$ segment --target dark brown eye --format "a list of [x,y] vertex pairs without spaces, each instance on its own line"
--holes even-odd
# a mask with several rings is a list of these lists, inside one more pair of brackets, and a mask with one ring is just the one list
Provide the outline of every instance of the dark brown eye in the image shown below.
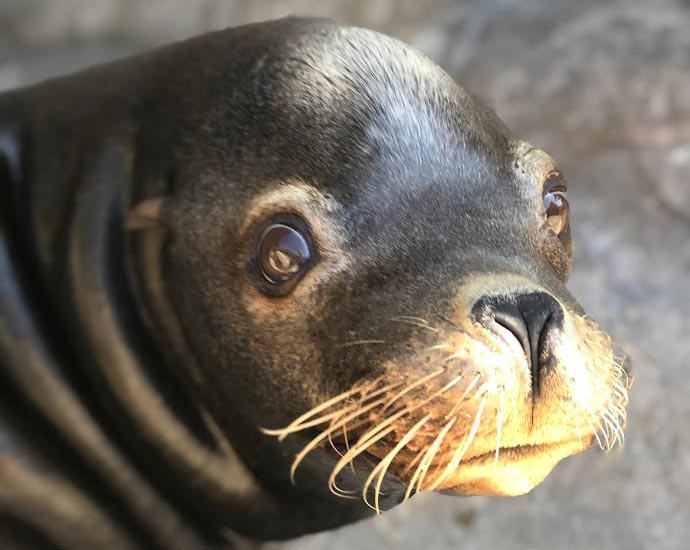
[[267,282],[277,286],[284,285],[294,280],[304,272],[310,263],[312,253],[308,242],[304,234],[295,228],[284,224],[277,223],[269,226],[264,232],[260,240],[258,251],[258,259],[262,275]]
[[567,227],[569,220],[569,204],[566,198],[567,187],[565,181],[560,173],[555,173],[547,178],[544,184],[544,188],[543,201],[548,223],[551,228],[557,236],[560,236]]

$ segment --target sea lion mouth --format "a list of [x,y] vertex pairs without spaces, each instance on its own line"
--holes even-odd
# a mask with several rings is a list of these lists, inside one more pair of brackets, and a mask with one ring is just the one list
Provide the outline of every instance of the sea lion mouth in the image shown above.
[[[359,491],[364,501],[378,512],[386,494],[405,486],[404,500],[422,490],[469,495],[513,496],[526,493],[542,481],[561,459],[586,450],[595,439],[604,450],[623,443],[627,398],[631,380],[621,360],[613,355],[610,338],[587,319],[573,316],[555,342],[554,364],[544,378],[541,392],[535,396],[528,366],[518,344],[468,321],[454,323],[446,330],[416,321],[417,327],[431,333],[429,341],[417,341],[419,348],[404,359],[380,365],[380,377],[355,382],[349,389],[320,403],[282,428],[263,431],[281,440],[299,431],[312,437],[295,456],[291,469],[291,477],[310,452],[324,451],[334,465],[327,486],[335,495],[351,497]],[[355,478],[344,473],[357,470]]]
[[576,443],[580,446],[585,447],[589,447],[594,439],[592,435],[585,444],[584,440],[569,440],[550,443],[531,444],[527,444],[505,447],[501,447],[497,450],[495,449],[468,456],[463,461],[463,466],[482,464],[497,464],[503,461],[516,461],[526,457],[542,455],[548,453],[553,450],[567,446],[571,446]]
[[468,457],[463,461],[462,469],[457,471],[458,476],[450,481],[440,493],[452,495],[466,495],[517,496],[528,492],[543,480],[559,460],[589,448],[595,438],[593,437],[549,443],[517,445],[479,453]]

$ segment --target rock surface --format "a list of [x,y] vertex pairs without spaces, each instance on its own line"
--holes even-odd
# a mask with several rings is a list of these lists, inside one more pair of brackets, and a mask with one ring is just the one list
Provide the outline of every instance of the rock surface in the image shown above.
[[324,15],[391,33],[419,47],[471,90],[491,103],[515,133],[543,147],[558,159],[570,183],[576,259],[571,288],[592,316],[614,335],[634,364],[637,378],[631,399],[627,446],[608,455],[594,450],[562,462],[545,483],[526,496],[515,499],[455,498],[424,494],[378,519],[287,543],[266,545],[266,550],[412,549],[685,550],[690,540],[690,387],[690,3],[686,0],[637,1],[499,0],[456,2],[437,0],[367,0],[332,2],[313,0],[147,0],[5,0],[0,3],[0,89],[17,86],[207,30],[291,14]]

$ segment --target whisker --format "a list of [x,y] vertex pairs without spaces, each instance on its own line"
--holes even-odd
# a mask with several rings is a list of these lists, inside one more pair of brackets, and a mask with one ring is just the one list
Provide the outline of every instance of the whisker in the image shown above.
[[457,420],[457,417],[453,417],[443,428],[425,454],[425,455],[409,484],[405,494],[404,501],[410,497],[416,481],[417,483],[417,492],[423,488],[424,479],[428,470],[440,448],[441,445],[447,434]]
[[500,386],[499,391],[499,407],[497,411],[497,438],[494,464],[497,465],[499,458],[500,447],[503,425],[504,394],[504,388]]
[[[287,427],[276,429],[270,429],[262,428],[261,431],[267,435],[282,436],[281,439],[285,437],[281,434],[288,434],[292,432],[294,427],[306,420],[329,408],[334,405],[348,398],[362,390],[363,385],[358,385],[331,398],[306,412],[294,420]],[[380,380],[382,376],[377,379]]]
[[371,340],[360,340],[347,342],[339,344],[334,347],[338,348],[342,348],[361,345],[378,344],[386,344],[387,342],[383,340],[369,339]]
[[389,318],[394,321],[412,321],[429,326],[429,322],[427,320],[420,317],[405,315],[400,315],[396,316]]
[[[335,444],[332,437],[333,433],[334,432],[329,432],[328,435],[328,441],[331,447],[338,455],[342,456],[342,454]],[[343,411],[331,421],[331,425],[349,411],[346,409],[343,413]],[[344,430],[344,425],[343,428]]]
[[435,371],[426,375],[412,383],[407,385],[400,391],[392,397],[389,400],[383,408],[384,411],[390,407],[393,403],[417,387],[443,373],[445,369],[440,368]]
[[[377,384],[369,384],[362,392],[357,402],[361,405],[366,401],[392,390],[399,386],[404,382],[398,381],[386,385],[379,388],[374,391],[369,391]],[[379,377],[380,379],[384,377]]]
[[[410,429],[406,434],[384,458],[380,462],[373,470],[368,477],[364,484],[362,492],[364,502],[375,510],[377,514],[381,514],[379,502],[380,490],[386,471],[400,450],[405,447],[414,436],[429,419],[431,415],[427,414]],[[368,500],[367,493],[372,481],[378,474],[378,478],[374,492],[374,506],[372,507]]]
[[462,444],[454,454],[452,459],[448,464],[443,473],[437,479],[430,488],[431,491],[436,490],[459,465],[464,455],[469,448],[478,430],[483,412],[487,402],[487,397],[485,394],[478,407],[470,432]]
[[[350,449],[349,440],[348,435],[347,426],[346,424],[342,426],[342,431],[344,443],[345,443],[346,451],[347,453]],[[353,462],[350,462],[350,467],[353,474],[355,473],[355,469],[354,464]]]
[[[350,451],[343,455],[334,468],[329,479],[329,486],[335,486],[335,480],[337,476],[347,463],[363,452],[374,443],[395,429],[395,426],[389,426],[402,417],[411,413],[433,400],[455,385],[459,381],[461,377],[456,377],[435,393],[410,407],[406,407],[402,409],[378,424],[360,436],[357,442],[351,447]],[[299,455],[305,454],[306,447]],[[307,453],[315,447],[312,445]],[[385,432],[381,435],[381,430]]]
[[311,440],[296,456],[291,467],[290,477],[294,484],[294,475],[297,468],[306,455],[325,439],[328,437],[328,434],[341,428],[345,424],[380,405],[385,402],[385,398],[382,398],[371,403],[352,413],[348,414],[345,418],[340,420],[332,426],[322,432]]
[[423,446],[421,450],[417,453],[413,459],[401,472],[401,477],[403,477],[409,473],[417,464],[420,460],[430,445],[426,444],[428,445]]
[[[351,454],[352,448],[349,443],[345,453],[346,454],[338,453],[341,458],[339,461],[345,459],[343,467],[339,469],[338,473],[340,473],[347,465],[353,473],[355,472],[354,459],[355,457],[362,453],[354,452]],[[357,490],[349,490],[341,489],[334,480],[332,484],[329,483],[329,488],[334,494],[338,495],[355,494]],[[366,425],[370,425],[371,422],[368,418],[355,423],[351,427],[352,431]],[[343,425],[344,430],[347,424]],[[350,458],[347,457],[349,453]],[[366,446],[365,448],[362,450],[366,450]]]
[[614,380],[612,384],[613,386],[614,394],[618,396],[623,401],[627,402],[628,397],[628,391],[622,383],[618,380]]
[[604,417],[610,421],[612,429],[614,433],[614,437],[613,441],[614,445],[617,439],[620,446],[623,447],[625,443],[625,438],[624,433],[617,418],[615,417],[610,409],[605,409],[603,413]]
[[455,322],[451,319],[445,315],[440,315],[440,318],[444,321],[449,324],[455,329],[459,332],[464,332],[462,328]]
[[469,352],[468,350],[463,348],[453,353],[444,359],[443,362],[444,364],[453,360],[461,357],[466,356],[470,353]]
[[448,345],[450,344],[436,344],[438,345],[431,346],[425,349],[428,351],[431,351],[447,349],[452,346]]
[[347,413],[357,409],[357,405],[355,404],[322,416],[294,427],[290,432],[281,435],[278,439],[281,441],[290,434],[305,430],[318,425],[328,422],[332,422],[336,419]]
[[612,444],[614,447],[617,443],[622,449],[625,443],[624,435],[622,430],[618,421],[610,410],[606,409],[602,413],[604,417],[608,419],[612,432]]
[[469,393],[479,381],[481,378],[481,374],[477,373],[474,378],[470,382],[464,392],[445,416],[444,419],[446,419],[453,415],[459,408],[465,400]]
[[[598,432],[587,416],[583,416],[584,421],[585,421],[596,440],[598,444],[600,449],[604,450],[605,448],[599,436]],[[586,411],[582,411],[585,412],[586,414]]]
[[303,421],[309,418],[315,414],[315,411],[320,412],[333,404],[324,403],[307,412],[284,428],[277,430],[264,431],[270,435],[279,435],[279,441],[283,440],[290,434],[305,430],[328,421],[334,417],[344,412],[355,410],[359,407],[361,407],[363,402],[374,398],[393,389],[403,382],[396,382],[382,387],[371,393],[365,393],[369,387],[373,386],[376,382],[360,388],[352,394],[356,394],[361,391],[361,397],[357,403],[336,411],[306,422]]
[[409,316],[396,316],[389,319],[391,321],[398,322],[415,326],[432,331],[438,334],[439,330],[429,325],[428,322],[423,319],[415,317]]
[[337,476],[347,463],[352,461],[373,444],[390,433],[395,430],[394,422],[410,412],[407,408],[403,408],[398,412],[372,427],[362,434],[351,448],[336,464],[329,479],[329,486],[337,487],[335,480]]
[[611,411],[616,414],[617,418],[621,420],[623,424],[625,422],[627,418],[627,414],[624,409],[620,408],[616,403],[612,402],[610,402],[608,406]]
[[459,375],[454,378],[435,394],[434,395],[435,398],[445,392],[454,386],[462,379],[462,375]]
[[611,437],[609,449],[607,450],[611,450],[615,444],[618,437],[617,431],[611,421],[608,417],[605,410],[601,412],[600,419],[603,421],[606,428],[606,433]]
[[387,428],[380,431],[365,441],[356,443],[349,452],[344,455],[335,465],[329,477],[328,484],[329,488],[335,492],[335,490],[341,491],[337,486],[337,477],[347,464],[351,462],[372,445],[396,430],[396,426],[390,424]]
[[[607,431],[604,428],[601,423],[599,419],[592,415],[594,421],[601,431],[602,432],[600,432],[604,439],[606,443],[605,451],[606,450],[610,450],[611,446]],[[601,448],[604,449],[604,447]]]

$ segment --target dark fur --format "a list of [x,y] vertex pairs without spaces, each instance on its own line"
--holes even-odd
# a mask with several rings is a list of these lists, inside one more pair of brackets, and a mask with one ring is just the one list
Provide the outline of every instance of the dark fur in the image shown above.
[[[461,281],[484,271],[509,272],[537,280],[572,308],[578,307],[562,285],[569,269],[569,249],[548,232],[538,233],[529,223],[542,198],[516,179],[511,142],[501,121],[420,54],[393,39],[319,20],[291,19],[223,31],[0,96],[2,232],[0,243],[0,458],[20,464],[40,484],[55,479],[66,486],[37,499],[0,465],[0,540],[41,540],[71,547],[133,546],[190,548],[220,541],[220,526],[258,537],[287,537],[338,526],[366,516],[370,512],[360,501],[335,498],[322,484],[323,468],[315,457],[299,474],[294,487],[286,476],[297,446],[281,446],[256,428],[282,425],[311,406],[318,396],[337,393],[371,370],[376,361],[405,354],[398,347],[334,350],[346,340],[378,333],[397,338],[383,320],[393,315],[439,316]],[[311,342],[290,338],[280,323],[255,326],[238,305],[234,260],[252,247],[253,233],[238,234],[248,203],[270,185],[295,178],[315,186],[344,206],[332,215],[346,231],[345,246],[357,265],[318,290],[319,311],[310,322]],[[143,199],[166,195],[162,228],[128,235],[121,228],[127,211]],[[235,449],[220,449],[203,415],[210,415]],[[70,491],[81,495],[82,517],[65,516],[63,502],[76,502]],[[384,507],[394,506],[401,497],[393,480]],[[204,466],[207,456],[221,457],[225,470]],[[133,385],[132,372],[140,372],[149,386]]]

